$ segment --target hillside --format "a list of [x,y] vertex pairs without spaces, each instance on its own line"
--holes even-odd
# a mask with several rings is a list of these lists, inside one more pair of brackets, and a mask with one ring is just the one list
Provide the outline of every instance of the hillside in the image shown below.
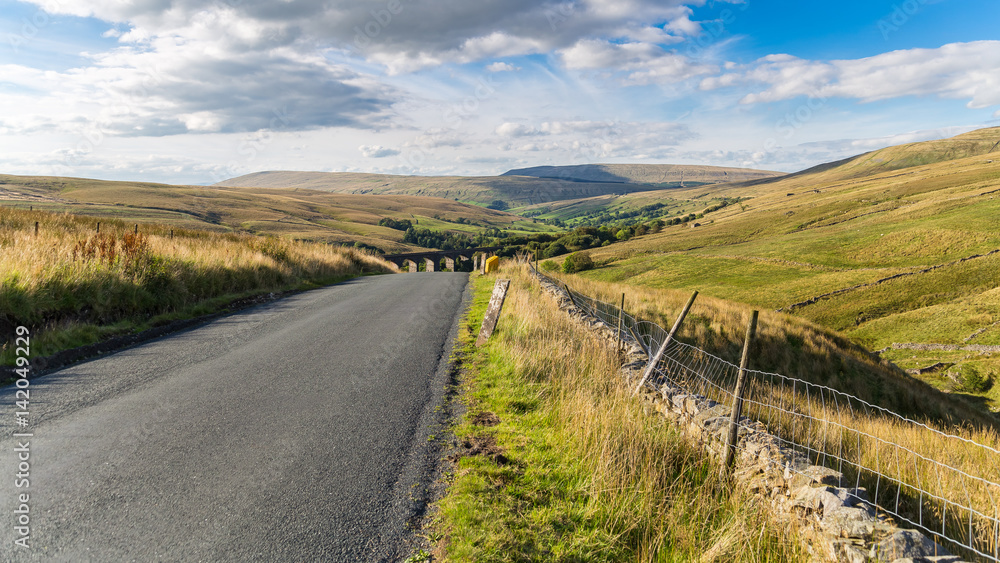
[[784,176],[784,173],[751,169],[707,166],[660,164],[587,164],[564,166],[541,166],[511,170],[501,176],[526,176],[542,178],[556,178],[565,180],[591,182],[610,182],[684,187],[693,185],[738,182]]
[[899,145],[869,152],[837,162],[825,164],[797,173],[808,178],[841,179],[860,178],[886,172],[924,165],[995,153],[1000,157],[1000,127],[977,130],[945,139]]
[[[624,190],[621,183],[584,183],[557,179],[524,177],[401,176],[376,174],[275,171],[250,174],[224,181],[215,185],[229,187],[302,188],[348,194],[405,195],[437,197],[487,206],[496,200],[502,200],[512,208],[540,203],[620,193]],[[629,185],[627,191],[656,189],[650,186]]]
[[379,174],[280,171],[259,172],[229,179],[215,185],[224,187],[289,188],[309,189],[348,194],[408,195],[438,197],[487,206],[497,199],[514,208],[556,202],[655,190],[665,187],[678,187],[770,178],[782,175],[776,172],[705,166],[618,164],[608,165],[593,165],[536,167],[509,171],[500,176],[484,177],[438,176],[403,176]]
[[[1000,360],[989,346],[1000,347],[1000,252],[1000,234],[996,219],[1000,214],[1000,161],[988,153],[1000,140],[1000,128],[991,128],[943,140],[888,148],[778,179],[686,189],[687,201],[705,201],[723,196],[753,198],[716,211],[695,223],[665,227],[662,232],[590,252],[601,267],[584,275],[591,278],[659,288],[698,289],[705,294],[799,315],[845,334],[873,350],[888,348],[883,355],[906,369],[929,368],[921,377],[941,388],[957,390],[956,380],[971,368],[985,375],[1000,374]],[[987,400],[1000,407],[1000,384],[982,393],[965,393],[974,401]],[[939,349],[938,343],[958,349]]]
[[399,195],[385,196],[337,194],[305,189],[290,190],[184,186],[131,182],[117,182],[72,178],[0,175],[0,206],[33,207],[37,210],[64,211],[95,217],[140,222],[155,222],[183,228],[195,228],[226,232],[243,232],[279,235],[295,239],[343,243],[361,242],[391,252],[402,252],[416,248],[402,243],[403,232],[378,225],[381,218],[412,219],[422,227],[448,232],[472,234],[494,227],[523,232],[552,231],[551,227],[502,212],[439,198]]

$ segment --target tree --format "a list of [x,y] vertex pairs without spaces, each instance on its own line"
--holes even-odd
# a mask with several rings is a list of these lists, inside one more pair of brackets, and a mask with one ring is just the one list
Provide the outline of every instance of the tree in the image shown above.
[[575,252],[567,256],[562,267],[564,273],[575,273],[586,270],[593,269],[594,265],[593,261],[589,255],[581,252]]

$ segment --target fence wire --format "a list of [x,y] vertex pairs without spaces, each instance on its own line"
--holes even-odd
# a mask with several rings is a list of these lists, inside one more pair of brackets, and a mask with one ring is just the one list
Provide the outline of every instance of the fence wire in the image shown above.
[[[840,486],[849,489],[856,498],[871,503],[902,525],[916,528],[944,542],[957,555],[1000,563],[1000,450],[931,427],[832,388],[779,374],[749,369],[743,409],[744,416],[760,423],[784,445],[808,458],[810,464],[826,466],[841,473]],[[675,340],[670,342],[646,385],[658,391],[669,385],[731,407],[739,367],[698,348]],[[622,325],[621,339],[634,341],[652,358],[666,338],[668,331],[651,322],[636,318],[616,306],[580,293],[532,268],[538,277],[566,290],[576,306],[614,329]],[[995,468],[985,476],[961,467]]]

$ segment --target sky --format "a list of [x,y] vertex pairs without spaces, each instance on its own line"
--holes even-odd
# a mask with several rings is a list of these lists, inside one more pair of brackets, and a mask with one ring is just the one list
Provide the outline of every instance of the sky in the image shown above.
[[520,167],[593,163],[658,163],[732,166],[791,172],[890,145],[941,138],[1000,123],[1000,3],[993,0],[842,0],[835,2],[756,0],[371,0],[0,0],[0,173],[63,176],[205,185],[260,170],[300,170],[435,175],[492,175]]

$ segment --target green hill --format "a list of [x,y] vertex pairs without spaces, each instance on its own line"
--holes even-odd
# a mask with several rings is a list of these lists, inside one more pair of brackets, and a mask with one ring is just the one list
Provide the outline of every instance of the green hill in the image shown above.
[[[302,188],[347,194],[408,195],[445,198],[480,205],[488,205],[500,199],[512,208],[539,203],[596,196],[623,192],[621,183],[586,183],[557,179],[521,177],[401,176],[377,174],[276,171],[250,174],[221,182],[217,186],[239,187]],[[649,190],[653,186],[630,186],[628,190]]]
[[543,178],[555,178],[573,181],[626,183],[637,184],[651,184],[659,186],[685,186],[746,181],[784,176],[784,173],[751,169],[692,165],[652,164],[587,164],[564,166],[542,166],[511,170],[501,176],[525,176]]
[[[590,252],[600,268],[584,274],[591,278],[653,287],[697,289],[705,294],[796,314],[838,331],[874,350],[889,348],[883,355],[902,367],[913,370],[943,364],[921,376],[940,387],[960,391],[959,376],[970,368],[1000,375],[1000,355],[980,346],[1000,346],[1000,252],[1000,228],[1000,160],[990,154],[1000,139],[1000,128],[991,128],[943,140],[887,148],[777,179],[691,188],[682,193],[689,203],[725,196],[751,199],[720,209],[689,225],[667,226],[662,232]],[[1000,405],[1000,384],[985,393],[972,393]],[[941,349],[927,344],[952,346],[959,350]]]
[[223,181],[215,185],[224,187],[289,188],[309,189],[348,194],[412,195],[438,197],[486,206],[499,199],[514,208],[546,203],[660,189],[665,186],[682,186],[685,182],[696,185],[773,177],[781,173],[742,169],[699,166],[661,165],[585,165],[581,166],[545,167],[510,171],[500,176],[482,177],[440,176],[403,176],[379,174],[280,171],[259,172]]

